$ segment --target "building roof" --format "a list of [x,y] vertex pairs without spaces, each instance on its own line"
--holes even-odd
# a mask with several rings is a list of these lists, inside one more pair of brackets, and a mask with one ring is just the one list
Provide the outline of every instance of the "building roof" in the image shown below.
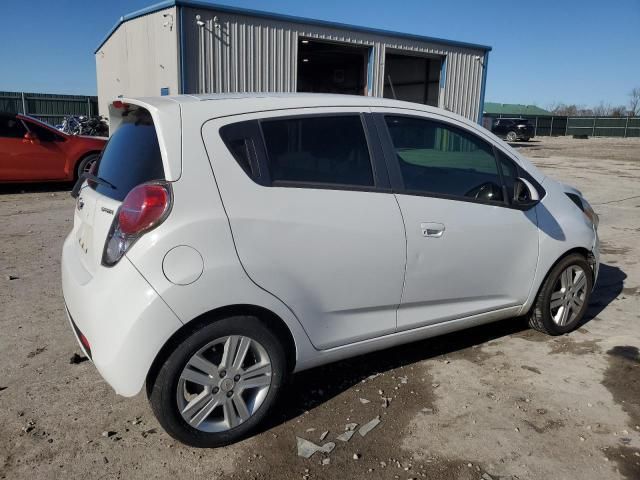
[[485,102],[483,111],[485,115],[508,115],[519,116],[523,115],[540,116],[550,116],[554,115],[550,112],[534,105],[512,104]]
[[97,47],[94,53],[98,51],[122,23],[161,10],[177,6],[208,9],[226,13],[244,15],[275,20],[314,25],[325,27],[334,28],[395,37],[461,47],[472,48],[485,51],[492,50],[490,46],[405,33],[328,21],[307,18],[275,13],[216,4],[197,0],[164,0],[164,1],[122,16]]

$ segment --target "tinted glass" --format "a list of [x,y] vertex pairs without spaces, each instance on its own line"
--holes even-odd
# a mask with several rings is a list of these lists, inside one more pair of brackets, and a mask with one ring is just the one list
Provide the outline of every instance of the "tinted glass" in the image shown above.
[[63,138],[47,128],[36,123],[31,121],[26,121],[25,123],[31,132],[35,134],[40,141],[44,142],[48,142],[59,141]]
[[492,147],[474,135],[463,130],[443,123],[429,120],[405,117],[387,116],[386,121],[392,140],[406,190],[471,198],[487,201],[502,201],[502,191],[500,178]]
[[314,117],[264,121],[262,125],[268,159],[269,171],[273,182],[299,182],[361,186],[374,186],[372,167],[363,126],[359,115],[348,116]]
[[123,122],[111,137],[102,154],[99,164],[97,176],[114,185],[115,189],[105,185],[99,184],[95,187],[97,191],[111,198],[121,201],[137,185],[153,180],[164,179],[164,172],[158,140],[152,118],[146,110],[138,109],[131,112],[123,118]]
[[503,181],[506,187],[509,199],[513,199],[514,191],[514,186],[516,178],[519,176],[519,171],[517,165],[502,152],[497,149],[498,155],[497,155],[503,178]]
[[0,137],[11,138],[23,138],[26,132],[23,123],[18,119],[14,117],[10,117],[0,116]]
[[220,134],[227,147],[232,154],[234,158],[247,175],[256,180],[260,175],[256,145],[260,135],[257,121],[247,121],[221,127]]

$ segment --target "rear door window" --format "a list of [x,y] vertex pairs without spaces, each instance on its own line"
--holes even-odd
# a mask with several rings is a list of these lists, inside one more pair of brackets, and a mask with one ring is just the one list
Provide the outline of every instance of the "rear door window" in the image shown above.
[[150,114],[145,109],[134,109],[124,117],[120,126],[111,137],[104,150],[100,159],[97,176],[113,185],[113,187],[99,183],[93,187],[100,193],[115,200],[122,201],[133,188],[140,184],[154,180],[161,180],[165,177],[160,148],[153,120]]
[[338,185],[367,187],[374,185],[374,175],[365,132],[360,114],[333,116],[312,116],[263,121],[261,125],[266,148],[268,168],[273,185],[299,184],[303,185],[316,184],[320,186]]

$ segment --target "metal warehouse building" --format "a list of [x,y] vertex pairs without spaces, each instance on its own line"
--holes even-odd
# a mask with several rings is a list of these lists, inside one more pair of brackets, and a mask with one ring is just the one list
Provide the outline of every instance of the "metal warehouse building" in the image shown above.
[[97,81],[100,113],[107,114],[107,103],[119,96],[146,96],[185,93],[253,92],[325,92],[387,97],[427,104],[447,109],[479,122],[482,117],[489,47],[480,45],[243,9],[188,0],[170,0],[121,17],[96,50]]

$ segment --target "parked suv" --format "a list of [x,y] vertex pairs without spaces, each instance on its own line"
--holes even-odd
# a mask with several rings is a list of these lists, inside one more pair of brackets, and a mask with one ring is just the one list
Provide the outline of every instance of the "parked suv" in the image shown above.
[[62,251],[62,285],[70,324],[83,350],[118,395],[133,396],[145,386],[154,413],[169,435],[192,446],[222,446],[247,435],[266,417],[291,373],[345,358],[497,320],[527,315],[532,327],[552,335],[568,333],[582,321],[598,271],[597,217],[579,191],[549,178],[497,137],[460,116],[427,106],[377,98],[307,94],[226,96],[187,96],[116,100],[110,107],[112,134],[94,175],[88,173],[77,183],[74,224]]
[[527,141],[534,136],[534,127],[525,119],[513,119],[501,118],[496,120],[491,131],[496,135],[510,142],[521,140],[522,141]]

